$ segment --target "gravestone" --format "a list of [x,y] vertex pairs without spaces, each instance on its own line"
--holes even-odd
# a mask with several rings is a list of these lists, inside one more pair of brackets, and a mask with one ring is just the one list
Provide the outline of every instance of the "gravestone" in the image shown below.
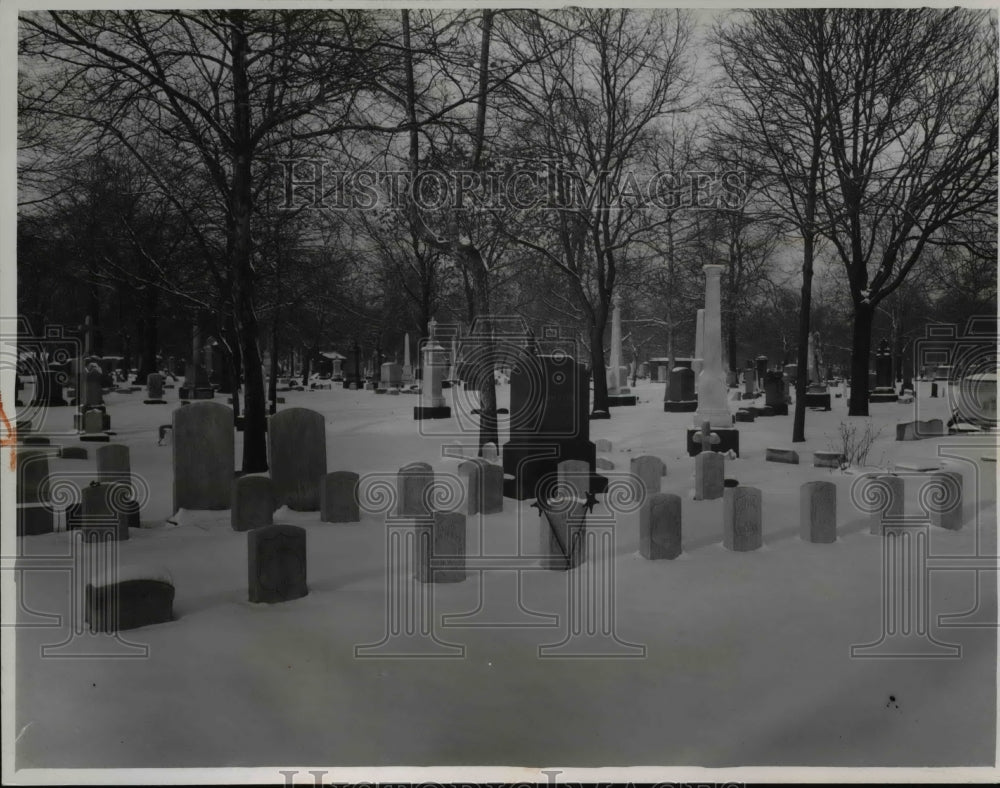
[[245,531],[273,524],[273,513],[277,509],[272,480],[266,476],[246,475],[233,480],[231,488],[231,526],[234,531]]
[[88,460],[88,448],[77,446],[63,446],[60,450],[59,456],[63,459]]
[[488,461],[493,462],[499,459],[499,455],[497,445],[492,442],[487,442],[482,446],[481,453],[482,458]]
[[451,411],[442,393],[442,383],[448,367],[448,354],[444,347],[439,344],[437,336],[437,323],[433,318],[428,325],[428,339],[423,351],[423,374],[419,405],[414,408],[414,420],[450,418]]
[[694,500],[713,500],[724,496],[724,482],[725,460],[724,455],[714,451],[701,451],[695,458],[695,481]]
[[271,479],[274,484],[275,498],[278,507],[285,505],[296,511],[315,511],[320,509],[320,482],[327,472],[325,419],[322,414],[305,408],[293,407],[270,416],[268,424],[269,466]]
[[538,500],[539,510],[547,522],[547,553],[540,563],[545,569],[566,570],[574,568],[585,560],[585,527],[586,509],[585,504],[588,494],[589,468],[585,462],[577,460],[567,460],[559,463],[557,471],[558,488],[561,494],[555,498]]
[[335,523],[353,523],[360,522],[360,510],[358,496],[359,474],[348,471],[336,471],[325,475],[321,482],[320,503],[321,521]]
[[697,408],[697,400],[695,394],[695,372],[689,367],[677,366],[670,371],[669,398],[663,402],[664,412],[694,412]]
[[932,474],[927,484],[931,489],[926,492],[932,493],[927,496],[930,520],[933,525],[949,530],[960,530],[963,523],[963,478],[961,474],[953,471],[939,471]]
[[16,536],[35,535],[53,532],[54,527],[54,513],[42,500],[43,487],[49,476],[48,453],[43,450],[22,449],[17,452],[15,497],[17,512]]
[[875,388],[869,392],[869,403],[898,402],[898,396],[894,388],[893,369],[893,358],[887,341],[883,339],[880,344],[875,360],[876,371],[875,376]]
[[136,565],[114,565],[91,577],[85,589],[85,621],[93,632],[112,633],[165,622],[173,620],[172,606],[175,593],[174,585],[169,572],[162,568]]
[[614,449],[610,440],[604,439],[597,439],[595,442],[595,448],[597,452],[610,452]]
[[172,430],[173,506],[175,512],[181,509],[202,510],[228,509],[231,504],[231,486],[234,474],[234,433],[232,409],[217,402],[197,401],[173,411]]
[[482,464],[471,460],[460,463],[457,468],[457,473],[462,480],[462,484],[465,495],[463,500],[462,513],[466,515],[474,515],[480,513],[481,509],[482,473]]
[[130,508],[125,506],[126,501],[131,501],[131,494],[122,494],[121,490],[116,490],[115,485],[95,483],[81,489],[81,501],[77,510],[72,518],[74,522],[73,527],[78,528],[86,534],[100,534],[113,536],[114,540],[129,540]]
[[836,498],[836,486],[833,482],[813,481],[802,484],[800,488],[800,511],[799,534],[801,540],[816,543],[834,543],[837,537]]
[[504,495],[521,500],[538,497],[537,486],[542,479],[556,474],[559,462],[572,459],[584,462],[591,468],[591,492],[602,492],[606,485],[606,478],[596,475],[596,446],[589,439],[589,376],[586,368],[567,355],[535,355],[526,349],[519,349],[515,357],[511,372],[510,395],[510,440],[503,445]]
[[785,391],[786,387],[782,374],[774,371],[768,371],[764,376],[763,384],[765,395],[765,406],[770,408],[775,415],[788,415],[788,405]]
[[396,515],[402,517],[430,517],[429,489],[434,481],[434,473],[432,468],[428,463],[418,462],[401,467],[397,474],[397,488]]
[[97,448],[96,455],[97,481],[104,483],[121,483],[127,485],[130,494],[133,490],[130,463],[130,454],[128,446],[121,444],[110,443]]
[[164,380],[163,376],[155,372],[147,375],[146,385],[147,387],[147,399],[144,400],[144,404],[165,404],[164,395]]
[[381,366],[380,380],[383,387],[390,388],[398,388],[402,386],[403,382],[403,372],[402,368],[399,364],[392,362],[387,362]]
[[308,594],[306,579],[306,532],[302,527],[278,524],[256,528],[247,532],[248,557],[248,599],[254,603],[279,603],[303,597]]
[[641,455],[630,460],[630,473],[638,479],[641,486],[638,494],[642,497],[647,497],[659,493],[661,482],[665,469],[665,464],[659,457],[652,455]]
[[466,516],[458,512],[435,512],[428,518],[421,518],[416,522],[417,540],[417,555],[415,579],[422,583],[451,583],[464,581],[466,574],[465,564],[466,552]]
[[726,487],[724,492],[723,535],[723,544],[726,549],[742,552],[755,550],[762,546],[762,497],[761,490],[753,487],[740,485],[733,487]]
[[767,447],[765,451],[765,461],[789,464],[799,464],[799,457],[797,452],[791,449],[778,447]]
[[655,493],[645,500],[640,510],[640,554],[645,558],[653,560],[662,559],[674,559],[682,553],[682,521],[681,498],[675,494]]
[[870,514],[869,521],[869,532],[873,535],[883,535],[885,520],[897,520],[903,516],[904,510],[904,478],[893,474],[881,474],[870,477],[869,483],[878,486],[865,495],[866,499],[870,498],[877,503],[877,509]]
[[503,511],[503,497],[504,475],[502,466],[479,459],[475,461],[482,464],[481,472],[482,476],[482,494],[480,498],[480,512],[485,515],[498,513]]
[[814,467],[836,468],[840,468],[842,464],[845,460],[844,456],[841,452],[831,451],[815,451],[813,454],[813,463]]

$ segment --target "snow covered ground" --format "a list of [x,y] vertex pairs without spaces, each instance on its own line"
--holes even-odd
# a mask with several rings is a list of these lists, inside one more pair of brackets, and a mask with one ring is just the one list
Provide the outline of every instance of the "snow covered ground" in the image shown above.
[[[851,658],[851,646],[879,641],[883,628],[882,540],[868,533],[867,516],[851,504],[851,486],[860,474],[812,467],[811,451],[832,449],[847,402],[834,398],[832,412],[809,411],[800,466],[763,462],[766,446],[791,446],[791,415],[740,424],[742,457],[727,462],[726,475],[763,490],[764,548],[750,553],[730,553],[721,546],[722,501],[693,501],[693,461],[683,449],[692,414],[662,412],[662,384],[639,382],[639,406],[613,409],[610,421],[591,421],[591,439],[610,439],[615,472],[627,471],[630,457],[655,453],[669,468],[661,489],[683,498],[684,554],[675,561],[647,561],[638,554],[638,512],[611,516],[602,503],[593,520],[614,536],[610,553],[568,573],[535,569],[529,557],[505,570],[472,571],[463,583],[433,586],[433,627],[445,659],[356,658],[355,646],[382,642],[387,632],[387,527],[381,514],[366,513],[358,525],[321,524],[317,513],[277,512],[275,521],[302,525],[308,537],[308,597],[275,606],[247,602],[246,534],[231,531],[228,512],[186,512],[171,525],[171,446],[157,446],[157,426],[169,422],[177,391],[167,391],[169,405],[143,406],[142,393],[106,395],[116,440],[130,446],[132,471],[150,484],[141,528],[119,545],[121,562],[165,566],[175,582],[174,622],[123,632],[120,637],[71,635],[71,572],[39,570],[21,573],[16,675],[17,769],[318,765],[725,766],[987,766],[996,762],[997,571],[973,571],[997,555],[995,464],[980,459],[997,453],[992,438],[947,437],[896,443],[895,422],[914,417],[914,405],[874,404],[870,410],[882,433],[868,460],[875,467],[931,458],[964,475],[963,529],[931,528],[928,554],[941,564],[929,572],[929,637],[915,631],[908,644],[961,652],[947,658]],[[474,437],[440,437],[457,422],[414,422],[416,398],[337,389],[286,393],[286,407],[312,407],[327,418],[328,469],[392,476],[401,465],[424,460],[443,472],[458,462],[442,456],[442,446],[475,443]],[[573,583],[597,581],[613,572],[613,634],[576,651],[614,653],[616,657],[576,658],[538,649],[566,640]],[[533,551],[541,535],[537,510],[507,498],[503,514],[468,518],[468,554],[502,556]],[[838,486],[838,542],[826,546],[798,539],[799,485],[813,480],[833,480]],[[66,556],[70,535],[61,532],[19,540],[25,556]],[[57,432],[70,428],[72,408],[56,408],[43,428],[60,444],[89,445]],[[928,399],[930,383],[921,383],[918,417],[948,419],[947,399]],[[93,448],[89,461],[52,460],[52,473],[94,472]],[[482,605],[478,620],[523,625],[459,627],[455,618]],[[916,484],[907,479],[907,512],[917,511]],[[89,651],[122,658],[65,658]],[[54,626],[40,614],[59,614],[62,624]]]

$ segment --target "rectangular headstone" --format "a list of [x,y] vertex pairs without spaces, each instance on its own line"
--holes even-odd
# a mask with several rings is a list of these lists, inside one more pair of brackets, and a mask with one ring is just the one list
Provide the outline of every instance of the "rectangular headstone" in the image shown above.
[[251,603],[275,603],[293,600],[307,595],[306,572],[306,533],[303,528],[291,525],[270,525],[247,531],[248,559],[248,596]]
[[220,403],[199,401],[173,411],[172,432],[173,472],[173,507],[175,511],[182,509],[201,510],[215,510],[231,508],[231,487],[234,474],[234,426],[232,409]]
[[485,515],[500,513],[503,509],[503,495],[504,473],[501,466],[480,458],[478,462],[482,464],[481,472],[482,476],[482,482],[480,502],[480,512]]
[[417,521],[417,557],[415,579],[423,583],[450,583],[463,581],[466,576],[465,562],[466,554],[466,516],[459,512],[434,512],[430,518],[422,518]]
[[723,497],[724,490],[725,456],[715,451],[703,451],[695,456],[695,491],[694,496],[695,500],[712,500]]
[[360,522],[360,511],[358,497],[359,474],[348,471],[336,471],[325,475],[321,481],[321,521],[333,523],[351,523]]
[[766,447],[765,461],[792,464],[799,464],[799,458],[798,453],[794,450],[786,448]]
[[428,488],[434,483],[434,474],[430,464],[418,462],[409,464],[400,468],[397,474],[397,486],[396,515],[402,517],[430,517],[430,511],[428,498],[429,494]]
[[725,548],[734,551],[750,551],[758,549],[762,544],[762,495],[759,489],[747,486],[725,487],[724,497],[723,544]]
[[659,493],[661,484],[665,469],[665,464],[659,457],[652,455],[641,455],[630,460],[630,473],[637,477],[642,489],[638,492],[643,496],[647,496]]
[[85,621],[93,632],[116,632],[171,621],[173,617],[172,605],[175,592],[169,573],[157,567],[116,566],[103,573],[92,577],[85,590]]
[[546,569],[567,570],[578,566],[585,559],[585,511],[583,503],[589,490],[589,466],[585,461],[567,460],[559,463],[557,473],[559,496],[544,502],[543,512],[549,527],[547,555],[542,564]]
[[458,465],[457,472],[461,480],[464,494],[461,508],[461,512],[466,515],[474,515],[480,513],[481,509],[482,479],[482,464],[474,461],[464,461]]
[[925,485],[930,488],[923,491],[932,524],[948,530],[960,530],[963,524],[963,478],[960,473],[953,471],[939,471],[932,474]]
[[325,419],[322,414],[309,409],[293,407],[279,412],[271,416],[268,423],[269,463],[270,475],[274,485],[276,502],[279,507],[285,505],[296,511],[314,511],[320,509],[320,482],[327,472]]
[[647,497],[640,509],[640,552],[643,557],[649,559],[673,559],[682,553],[682,537],[681,498],[675,494],[656,493]]
[[273,524],[273,514],[276,508],[272,479],[264,476],[246,475],[233,480],[231,488],[231,528],[236,531],[245,531]]
[[834,451],[815,451],[813,454],[813,467],[839,468],[844,461],[843,453]]
[[97,480],[102,483],[120,483],[126,485],[130,492],[133,488],[131,475],[129,447],[123,444],[109,443],[103,446],[98,447],[95,453],[97,470]]
[[821,481],[803,483],[800,488],[800,511],[799,534],[801,540],[816,543],[831,543],[837,540],[836,504],[836,486],[833,482]]

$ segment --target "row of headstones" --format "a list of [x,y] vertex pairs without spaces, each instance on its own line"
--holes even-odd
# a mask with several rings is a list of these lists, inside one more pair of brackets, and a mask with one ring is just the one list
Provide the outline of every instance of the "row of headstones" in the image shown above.
[[[645,500],[640,510],[640,552],[646,559],[672,559],[680,555],[682,531],[680,495],[656,493]],[[739,484],[734,480],[726,480],[724,493],[723,530],[723,544],[727,549],[740,552],[755,550],[762,546],[762,494],[760,489]],[[799,537],[804,541],[823,544],[836,542],[837,537],[836,484],[825,481],[812,481],[800,485]],[[904,509],[904,478],[886,473],[872,480],[885,488],[885,504],[869,515],[869,532],[873,535],[884,535],[886,522],[902,521]],[[962,525],[962,476],[954,471],[940,471],[939,488],[951,491],[952,499],[947,506],[929,510],[930,524],[949,530],[959,530]]]
[[[101,524],[114,520],[117,524],[117,539],[128,539],[128,527],[139,527],[139,504],[135,501],[128,446],[120,444],[106,444],[96,450],[96,479],[88,486],[81,489],[80,500],[66,508],[67,528],[71,529],[91,523]],[[54,529],[54,502],[41,499],[50,477],[49,452],[38,449],[24,449],[19,452],[16,477],[17,536],[51,533]],[[48,489],[50,497],[54,491],[51,484]]]

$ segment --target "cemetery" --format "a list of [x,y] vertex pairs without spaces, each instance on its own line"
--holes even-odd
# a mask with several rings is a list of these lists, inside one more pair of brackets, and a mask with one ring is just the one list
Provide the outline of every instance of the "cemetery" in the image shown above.
[[[18,212],[17,287],[5,290],[0,330],[0,478],[4,564],[5,702],[11,705],[4,778],[92,770],[318,767],[525,767],[607,767],[963,768],[995,773],[997,750],[997,388],[995,114],[988,16],[970,11],[569,9],[540,12],[472,9],[335,12],[305,9],[26,14],[18,21],[22,136],[19,187],[32,196]],[[865,122],[892,129],[895,161],[873,158],[888,185],[857,185],[843,150]],[[863,53],[936,57],[927,67],[906,61],[877,85],[899,84],[904,117],[882,95],[845,97]],[[671,199],[596,182],[585,157],[600,152],[622,173],[657,172]],[[63,115],[109,137],[60,176],[46,157],[69,143]],[[977,96],[980,114],[946,104],[924,117],[923,78],[949,73],[956,95]],[[406,189],[342,182],[322,168],[330,142],[359,173],[400,176]],[[720,81],[712,87],[689,73],[698,49],[713,50]],[[814,45],[832,74],[796,73],[794,59]],[[522,161],[520,196],[490,181]],[[710,98],[719,118],[707,125],[690,108]],[[822,170],[811,187],[785,173]],[[864,105],[863,120],[843,121],[844,107]],[[829,52],[811,34],[813,23],[832,37]],[[70,78],[70,65],[107,84]],[[801,125],[825,111],[821,129]],[[797,96],[800,78],[820,83]]]

